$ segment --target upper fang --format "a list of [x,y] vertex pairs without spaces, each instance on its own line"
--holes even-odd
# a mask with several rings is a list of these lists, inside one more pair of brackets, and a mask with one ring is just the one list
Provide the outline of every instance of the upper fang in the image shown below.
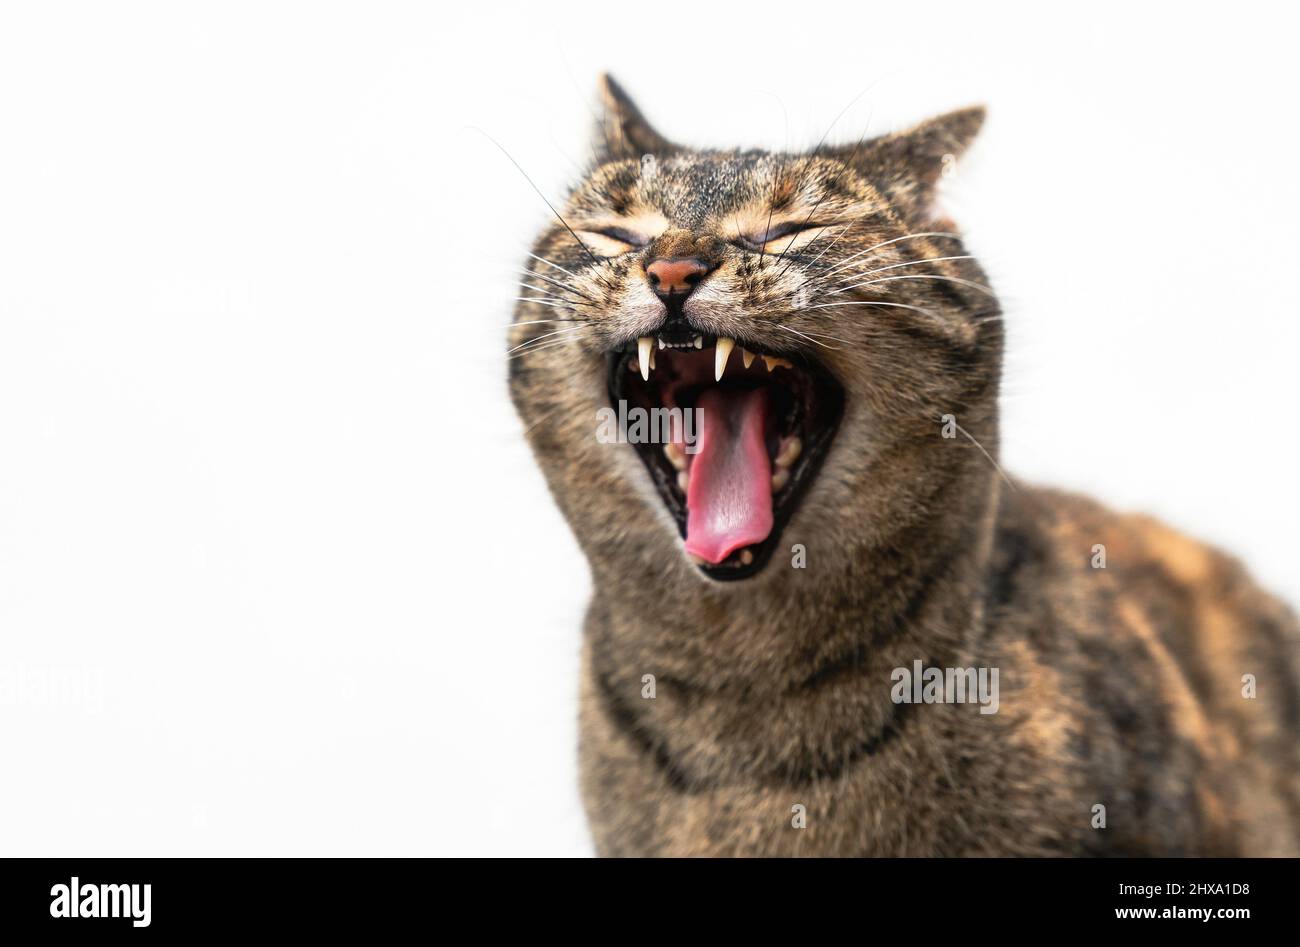
[[638,338],[638,350],[639,366],[643,380],[648,381],[650,376],[651,368],[651,358],[654,340],[652,337],[647,336]]
[[715,350],[715,381],[721,381],[726,367],[727,361],[734,345],[734,340],[729,338],[719,337],[717,340]]

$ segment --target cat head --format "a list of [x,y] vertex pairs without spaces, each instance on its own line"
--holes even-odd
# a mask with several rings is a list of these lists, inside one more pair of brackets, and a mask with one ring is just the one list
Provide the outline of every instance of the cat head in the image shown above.
[[769,562],[779,549],[786,572],[796,543],[811,557],[893,542],[950,501],[961,516],[960,489],[973,464],[988,475],[963,436],[994,450],[1002,335],[998,306],[980,270],[936,205],[936,188],[984,121],[982,108],[953,112],[900,133],[797,153],[697,150],[673,142],[656,131],[616,83],[605,79],[595,161],[533,246],[509,341],[511,392],[548,481],[597,573],[773,581]]

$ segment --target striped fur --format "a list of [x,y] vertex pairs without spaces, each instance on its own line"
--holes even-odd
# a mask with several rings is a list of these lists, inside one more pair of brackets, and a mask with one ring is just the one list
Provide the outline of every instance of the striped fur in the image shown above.
[[[1300,638],[1294,613],[1254,585],[1238,563],[1145,517],[1117,515],[1084,498],[1009,483],[996,468],[1002,319],[982,271],[955,236],[912,236],[952,230],[934,211],[941,168],[976,135],[983,112],[959,111],[899,135],[797,155],[684,150],[656,133],[616,85],[608,83],[597,160],[535,245],[510,340],[510,389],[535,455],[590,564],[595,592],[585,620],[581,705],[582,787],[598,852],[608,855],[1300,855]],[[604,353],[641,333],[657,316],[638,251],[602,258],[575,235],[617,220],[657,231],[647,253],[684,239],[714,256],[700,329],[824,364],[846,387],[847,405],[833,448],[782,541],[806,547],[806,569],[777,558],[755,577],[737,583],[709,582],[684,558],[678,534],[630,447],[596,442],[594,416],[606,404]],[[896,704],[891,698],[891,672],[921,659],[927,667],[998,667],[1001,708],[989,715],[972,704]],[[836,223],[778,257],[737,247],[734,237],[765,217],[807,214]],[[1243,674],[1255,676],[1257,697],[1243,698]],[[960,437],[943,436],[945,415],[959,424]],[[1095,546],[1105,545],[1106,568],[1095,568]],[[1095,827],[1095,806],[1105,806],[1106,827]]]

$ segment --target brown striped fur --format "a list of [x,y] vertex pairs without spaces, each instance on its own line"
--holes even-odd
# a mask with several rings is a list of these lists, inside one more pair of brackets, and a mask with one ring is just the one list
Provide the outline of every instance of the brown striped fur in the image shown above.
[[[511,391],[538,461],[590,564],[595,592],[585,620],[581,704],[582,787],[598,852],[608,855],[1300,855],[1300,635],[1294,614],[1255,585],[1237,562],[1146,517],[1118,515],[1087,499],[1008,483],[995,468],[1003,323],[974,260],[935,261],[915,270],[961,281],[900,280],[855,290],[852,299],[917,307],[814,309],[836,277],[966,253],[957,239],[909,239],[851,258],[896,237],[951,228],[935,221],[934,192],[946,155],[958,155],[980,126],[981,110],[957,112],[900,135],[801,155],[690,151],[666,141],[610,82],[597,162],[559,211],[574,230],[607,220],[661,217],[666,227],[656,243],[702,240],[719,263],[700,329],[823,363],[846,387],[845,414],[828,458],[782,539],[807,546],[807,569],[793,569],[781,553],[753,579],[723,583],[706,580],[682,553],[680,537],[630,447],[596,442],[594,412],[606,404],[604,353],[647,330],[656,316],[637,251],[593,262],[559,222],[538,238],[530,265],[534,302],[520,302],[511,338]],[[974,704],[894,704],[891,671],[920,659],[928,666],[1000,668],[1000,711],[986,716]],[[815,204],[852,223],[791,249],[780,262],[733,246],[736,224],[777,211],[802,213]],[[953,415],[963,436],[942,437],[942,416]],[[1242,675],[1257,678],[1258,697],[1242,697]],[[793,806],[805,807],[806,828],[792,826]],[[1106,546],[1106,568],[1092,567],[1097,544]],[[1106,806],[1106,828],[1091,824],[1097,804]],[[644,675],[654,675],[655,698],[642,697]]]

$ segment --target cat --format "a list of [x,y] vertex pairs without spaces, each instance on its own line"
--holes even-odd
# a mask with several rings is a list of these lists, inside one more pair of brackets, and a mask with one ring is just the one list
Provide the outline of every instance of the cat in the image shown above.
[[[602,856],[1300,855],[1300,633],[1294,613],[1255,585],[1238,562],[1145,516],[1115,514],[1092,500],[1010,480],[998,468],[998,394],[1004,339],[1001,310],[985,276],[935,202],[940,179],[981,129],[983,109],[960,109],[899,133],[794,154],[690,149],[661,136],[613,79],[603,78],[595,162],[534,244],[509,337],[509,388],[533,452],[590,565],[594,591],[584,622],[580,704],[580,782],[596,850]],[[601,410],[695,412],[697,438],[670,424],[658,438],[598,437]]]

